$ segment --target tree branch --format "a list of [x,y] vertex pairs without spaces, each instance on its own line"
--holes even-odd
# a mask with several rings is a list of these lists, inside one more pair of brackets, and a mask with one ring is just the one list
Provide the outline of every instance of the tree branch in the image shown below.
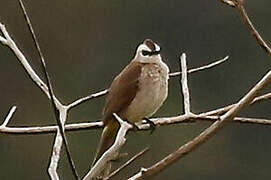
[[146,169],[142,168],[140,172],[130,178],[131,180],[146,179],[155,176],[155,175],[168,167],[173,164],[181,158],[190,153],[191,152],[210,138],[214,136],[217,132],[219,130],[229,121],[235,117],[237,113],[238,113],[245,107],[250,104],[259,92],[261,90],[271,81],[271,71],[269,71],[243,98],[236,104],[225,114],[221,116],[219,120],[215,122],[209,127],[205,130],[199,135],[192,140],[187,143],[174,152],[170,154],[155,164],[150,167]]
[[[51,133],[55,133],[57,130],[57,126],[52,125],[54,126],[32,127],[4,127],[0,128],[0,133],[13,134],[32,134]],[[225,113],[226,112],[236,104],[232,104],[232,105],[227,106],[213,110],[207,112],[201,113],[195,117],[191,117],[193,121],[211,121],[218,120],[217,116],[211,116],[214,115],[220,115]],[[178,116],[169,117],[153,118],[149,119],[154,122],[155,125],[159,125],[160,126],[179,123],[184,123],[192,121],[190,116],[183,115]],[[65,127],[65,131],[72,131],[85,130],[101,128],[103,127],[103,122],[101,121],[99,122],[82,123],[66,124]],[[270,125],[269,121],[271,122],[271,120],[263,120],[265,119],[259,120],[259,119],[255,121],[253,118],[239,117],[233,119],[233,122],[244,123],[252,123],[266,125]],[[267,94],[262,95],[255,98],[254,99],[250,104],[251,105],[262,102],[262,101],[269,100],[271,99],[271,93],[267,93]],[[147,130],[149,129],[149,125],[147,124],[139,124],[138,126],[140,130]]]
[[[47,70],[46,65],[43,54],[40,47],[36,36],[33,27],[29,18],[22,0],[19,0],[20,6],[23,12],[25,18],[27,22],[28,27],[31,33],[31,36],[33,40],[41,60],[42,66],[42,70],[45,76],[46,83],[48,88],[49,96],[50,101],[52,106],[57,123],[59,129],[56,135],[56,139],[62,138],[64,143],[64,145],[68,160],[70,166],[73,174],[76,179],[79,179],[79,176],[77,172],[72,158],[71,153],[68,146],[68,142],[64,131],[64,126],[67,116],[67,108],[63,106],[59,108],[58,109],[57,104],[54,97],[55,96],[53,90],[49,74]],[[55,159],[54,152],[57,149],[59,149],[59,153],[62,145],[62,141],[61,141],[53,147],[53,153],[52,158],[53,156],[52,162]],[[50,175],[53,175],[50,177],[54,177],[55,180],[60,179],[56,175],[56,171],[50,172],[52,170],[50,166],[48,170],[48,171]]]
[[144,149],[138,153],[134,156],[121,166],[110,174],[109,176],[104,179],[105,180],[111,179],[112,178],[116,175],[122,170],[127,167],[138,158],[142,156],[144,154],[150,149],[148,148],[146,148]]
[[[53,90],[49,74],[47,71],[46,65],[43,54],[40,47],[36,36],[33,27],[29,18],[22,0],[19,0],[19,3],[22,10],[25,18],[27,22],[28,27],[31,33],[31,36],[33,40],[39,55],[42,65],[42,70],[45,76],[46,83],[48,88],[50,102],[54,111],[54,113],[58,126],[59,130],[57,134],[59,133],[62,139],[63,139],[64,145],[68,160],[74,176],[77,179],[79,179],[79,176],[76,170],[74,163],[72,159],[71,153],[68,146],[68,142],[64,131],[64,124],[66,120],[67,115],[67,111],[66,108],[60,108],[58,109],[54,98],[51,98],[55,96]],[[57,145],[60,147],[54,147],[53,150],[54,152],[55,148],[59,148],[59,152],[60,151],[62,143],[61,143]],[[59,177],[55,177],[56,180]],[[56,135],[56,137],[59,136],[59,135]],[[64,113],[59,113],[62,112]],[[56,173],[55,171],[54,174]]]
[[127,122],[122,120],[117,114],[113,113],[113,115],[118,121],[120,125],[120,128],[116,137],[114,144],[103,154],[83,179],[84,180],[91,180],[97,178],[102,172],[105,168],[107,168],[111,161],[117,158],[120,149],[124,144],[126,140],[126,138],[125,137],[128,130],[133,128],[133,126]]
[[68,105],[67,104],[68,109],[71,109],[76,106],[79,105],[84,102],[90,100],[94,98],[100,97],[105,95],[109,92],[108,91],[106,88],[105,90],[103,90],[93,94],[87,96],[74,101],[75,102],[73,102]]
[[0,126],[0,130],[1,129],[7,128],[6,127],[13,115],[17,108],[16,106],[13,106],[10,110],[4,121]]
[[233,2],[231,1],[233,0],[220,0],[221,2],[232,7],[235,7],[235,3]]
[[180,69],[182,73],[181,79],[180,79],[182,90],[183,96],[184,110],[185,114],[189,115],[190,113],[191,115],[190,106],[190,98],[188,86],[187,79],[187,70],[186,59],[186,55],[187,54],[183,53],[180,58]]
[[256,40],[257,42],[264,51],[270,56],[271,56],[271,49],[266,43],[258,32],[256,28],[254,26],[252,22],[248,16],[246,11],[243,5],[244,1],[242,0],[219,0],[222,2],[226,4],[232,6],[230,7],[235,7],[239,12],[244,22],[247,26],[251,34]]

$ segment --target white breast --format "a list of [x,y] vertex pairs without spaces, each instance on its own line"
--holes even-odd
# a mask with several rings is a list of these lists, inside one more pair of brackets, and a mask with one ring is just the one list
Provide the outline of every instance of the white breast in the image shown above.
[[148,64],[143,67],[141,75],[139,79],[139,90],[136,95],[134,99],[128,107],[126,113],[126,118],[131,122],[136,122],[142,120],[142,118],[151,116],[158,110],[165,100],[167,96],[168,92],[168,73],[169,71],[167,65],[161,61],[159,61],[161,62]]

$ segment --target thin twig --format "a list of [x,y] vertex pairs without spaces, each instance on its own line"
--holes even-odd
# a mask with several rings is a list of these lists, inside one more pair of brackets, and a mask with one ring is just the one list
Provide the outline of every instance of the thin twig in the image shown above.
[[271,93],[267,93],[267,94],[262,95],[255,98],[254,99],[250,104],[252,105],[253,104],[258,103],[264,100],[268,100],[271,99]]
[[231,1],[233,0],[220,0],[221,2],[228,5],[232,7],[235,7],[235,3],[233,2]]
[[[47,86],[48,86],[49,95],[51,104],[54,110],[54,114],[58,125],[60,134],[63,140],[65,149],[70,166],[72,170],[73,174],[76,179],[80,179],[75,167],[74,163],[72,159],[71,153],[68,146],[68,142],[64,131],[64,125],[66,117],[67,116],[63,116],[60,111],[57,107],[56,103],[53,97],[54,97],[53,89],[52,86],[48,71],[47,70],[45,61],[40,47],[32,25],[27,13],[24,5],[22,1],[23,0],[19,0],[20,6],[23,12],[25,18],[27,22],[28,27],[31,33],[31,36],[35,44],[37,50],[39,54],[42,65],[42,70],[45,76]],[[63,117],[62,119],[60,118]],[[53,150],[54,152],[54,147]]]
[[[207,112],[201,113],[200,115],[204,116],[215,115],[219,115],[223,114],[233,107],[234,106],[237,104],[233,104],[220,108]],[[271,93],[269,93],[256,97],[255,100],[254,98],[252,102],[250,102],[251,105],[257,103],[258,103],[264,100],[268,100],[271,99]]]
[[241,4],[243,3],[238,3],[238,6],[236,6],[240,13],[243,19],[248,26],[250,31],[252,35],[253,36],[254,36],[258,43],[268,54],[269,55],[271,55],[271,50],[269,46],[267,45],[258,32],[254,26],[249,18],[243,5]]
[[101,91],[100,91],[96,93],[94,93],[88,96],[81,98],[77,100],[76,100],[68,105],[67,104],[68,109],[70,109],[86,101],[90,100],[94,98],[100,97],[107,94],[108,92],[108,90],[106,89]]
[[[220,64],[221,64],[229,59],[229,56],[227,56],[223,58],[209,64],[196,68],[190,69],[186,72],[191,73],[192,73],[201,71],[212,68]],[[180,76],[181,74],[181,72],[173,72],[168,75],[171,77]]]
[[249,17],[243,5],[243,0],[231,0],[233,1],[225,0],[219,0],[224,3],[227,2],[228,5],[233,4],[233,6],[231,5],[233,7],[237,8],[241,16],[244,21],[244,22],[248,27],[249,30],[251,34],[256,40],[260,46],[267,54],[271,56],[271,49],[266,43],[261,36],[257,30],[254,26]]
[[116,175],[122,170],[127,167],[138,158],[144,154],[150,149],[148,147],[144,149],[135,155],[129,160],[117,169],[110,174],[109,176],[104,179],[105,180],[107,180],[115,176]]
[[236,122],[243,123],[256,124],[271,125],[271,120],[266,119],[254,118],[247,118],[239,117],[235,117],[234,120]]
[[4,121],[0,126],[1,129],[6,127],[8,123],[13,115],[17,108],[18,107],[14,106],[9,110],[9,112]]

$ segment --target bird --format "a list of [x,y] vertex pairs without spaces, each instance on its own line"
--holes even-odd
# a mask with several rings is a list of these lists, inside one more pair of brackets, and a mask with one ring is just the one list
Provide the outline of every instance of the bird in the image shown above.
[[116,136],[120,125],[113,116],[115,112],[120,118],[133,124],[151,116],[160,108],[167,97],[168,93],[168,88],[169,70],[168,66],[164,63],[160,54],[161,50],[160,46],[150,39],[146,39],[140,44],[138,46],[134,57],[131,61],[113,80],[108,90],[108,94],[106,98],[103,113],[103,120],[104,126],[97,151],[92,166],[93,166],[103,154],[107,150],[111,147],[114,142]]

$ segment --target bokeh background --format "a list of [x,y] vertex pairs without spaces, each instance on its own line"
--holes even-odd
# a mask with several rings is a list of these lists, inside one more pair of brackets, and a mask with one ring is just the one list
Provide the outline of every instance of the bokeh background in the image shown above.
[[[251,36],[236,10],[225,5],[216,0],[193,1],[177,0],[168,1],[158,0],[111,1],[99,0],[83,0],[79,1],[61,0],[34,1],[24,0],[47,63],[56,95],[65,103],[69,103],[78,98],[108,87],[113,79],[130,61],[138,44],[146,38],[151,38],[160,44],[164,58],[172,71],[178,70],[178,58],[182,52],[187,52],[188,68],[198,67],[229,55],[230,59],[225,63],[212,69],[189,75],[189,83],[193,112],[198,113],[210,110],[236,102],[270,69],[271,60]],[[271,143],[270,139],[271,127],[260,125],[229,123],[225,128],[198,149],[158,175],[153,179],[188,179],[192,180],[241,179],[271,179]],[[9,126],[43,126],[55,124],[55,119],[47,97],[32,82],[12,52],[6,47],[0,44],[0,117],[2,122],[11,105],[17,105],[18,109],[10,122]],[[55,134],[23,135],[0,134],[0,179],[29,179],[27,180],[48,179],[47,168]],[[151,150],[135,163],[114,179],[125,179],[138,171],[141,166],[148,167],[197,135],[211,124],[208,121],[189,124],[183,124],[160,127],[151,135],[147,132],[130,133],[128,141],[123,150],[129,152],[131,156],[148,146]],[[0,21],[5,24],[8,30],[35,70],[42,76],[40,62],[22,13],[17,1],[0,0]],[[88,171],[94,155],[101,131],[102,130],[86,130],[67,133],[68,138],[73,157],[81,177]],[[270,9],[271,0],[256,1],[246,0],[245,6],[253,22],[267,42],[271,41]],[[72,110],[68,118],[68,123],[88,122],[100,120],[104,101],[103,97],[85,103]],[[177,78],[170,79],[169,96],[163,107],[154,116],[175,116],[183,113],[182,98]],[[245,116],[271,119],[270,101],[261,103],[245,109],[240,115]],[[63,151],[58,172],[61,179],[73,179]],[[264,92],[271,91],[270,85]]]

